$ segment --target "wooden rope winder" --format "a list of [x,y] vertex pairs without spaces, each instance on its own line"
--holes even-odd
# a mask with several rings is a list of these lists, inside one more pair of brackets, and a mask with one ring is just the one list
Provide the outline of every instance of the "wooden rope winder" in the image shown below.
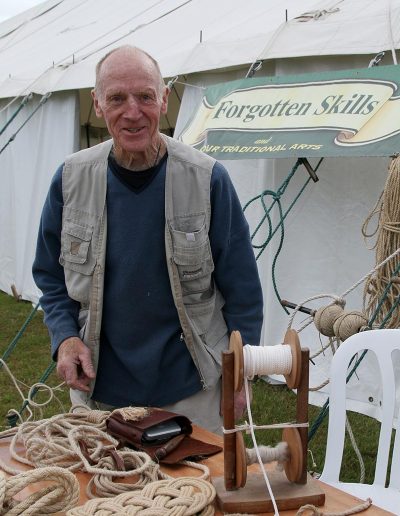
[[[245,368],[242,340],[239,331],[232,331],[229,350],[224,352],[222,358],[222,387],[223,419],[224,429],[229,433],[224,433],[224,477],[214,478],[213,483],[217,492],[217,500],[220,507],[224,512],[256,513],[274,511],[274,507],[263,474],[247,474],[246,451],[242,431],[230,432],[235,429],[234,412],[234,392],[240,392],[243,386]],[[289,459],[284,463],[284,471],[268,470],[268,478],[276,505],[280,510],[295,509],[305,504],[323,505],[326,496],[307,471],[307,440],[308,430],[306,426],[283,428],[282,440],[287,443],[289,451]],[[296,424],[308,423],[309,349],[301,349],[297,332],[291,329],[286,332],[283,345],[289,345],[292,357],[291,370],[285,377],[289,389],[297,389]]]

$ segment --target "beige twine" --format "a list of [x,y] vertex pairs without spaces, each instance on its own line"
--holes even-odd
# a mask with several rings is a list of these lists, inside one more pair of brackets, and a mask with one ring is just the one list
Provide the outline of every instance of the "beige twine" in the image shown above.
[[342,303],[335,302],[317,310],[314,316],[314,322],[317,329],[323,335],[330,337],[335,337],[343,341],[358,332],[368,324],[368,319],[366,315],[359,311],[344,311]]
[[[376,263],[381,262],[400,248],[400,157],[398,156],[391,160],[389,167],[389,174],[382,194],[375,207],[364,223],[362,230],[364,237],[378,236],[375,244],[376,252]],[[391,280],[398,263],[398,256],[390,260],[373,275],[367,279],[364,289],[364,302],[365,312],[369,318],[374,314],[385,290]],[[400,294],[400,285],[399,278],[395,278],[374,322],[379,326],[384,320],[387,314]],[[385,324],[385,328],[396,328],[400,326],[400,310],[396,310],[392,315],[389,321]],[[367,234],[368,225],[371,219],[376,213],[378,217],[377,229],[371,234]]]
[[316,312],[314,316],[314,323],[316,327],[320,333],[326,336],[331,337],[335,336],[333,329],[334,321],[344,313],[344,303],[335,302],[331,304],[320,308]]
[[311,516],[349,516],[365,511],[372,505],[372,501],[369,497],[365,502],[345,511],[332,513],[333,512],[322,512],[315,506],[311,504],[304,505],[297,511],[296,516],[301,516],[307,511],[311,511]]
[[82,506],[68,511],[66,516],[77,516],[100,515],[106,516],[119,515],[174,516],[189,516],[193,515],[210,516],[214,514],[213,502],[215,498],[215,489],[208,481],[187,477],[158,481],[147,485],[139,492],[123,493],[111,499],[107,498],[101,498],[89,501]]
[[359,311],[354,310],[348,312],[346,311],[335,320],[333,327],[334,332],[335,336],[341,340],[342,342],[352,335],[359,332],[363,328],[367,326],[368,322],[368,318],[363,313]]
[[[55,467],[49,467],[21,473],[11,478],[6,479],[4,474],[0,471],[0,515],[15,516],[22,515],[26,516],[31,515],[35,515],[52,514],[61,511],[65,511],[77,505],[79,498],[79,484],[74,474],[61,468]],[[17,500],[13,497],[26,487],[31,485],[39,481],[47,481],[53,483],[31,494],[22,500]]]

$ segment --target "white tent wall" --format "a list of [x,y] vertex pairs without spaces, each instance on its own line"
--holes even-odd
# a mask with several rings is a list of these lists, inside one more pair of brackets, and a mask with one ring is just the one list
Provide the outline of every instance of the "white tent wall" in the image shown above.
[[[24,299],[37,302],[39,292],[33,281],[31,272],[41,211],[53,174],[66,156],[79,148],[79,105],[77,92],[55,92],[38,110],[0,155],[0,173],[2,181],[0,192],[0,289],[11,294],[11,285],[15,285],[18,293]],[[38,105],[41,97],[35,95],[20,112],[2,135],[3,146],[19,128]],[[3,99],[0,105],[0,127],[2,128],[15,112],[18,106],[18,102],[6,107],[10,99]]]
[[[330,294],[341,296],[375,266],[375,252],[367,247],[361,232],[362,225],[376,203],[387,178],[389,158],[366,158],[328,158],[323,161],[317,173],[319,181],[309,183],[285,220],[283,246],[276,262],[275,275],[278,292],[281,298],[297,303],[320,294]],[[276,191],[283,184],[296,161],[292,159],[247,160],[229,160],[223,161],[231,177],[243,206],[266,189]],[[278,300],[273,287],[272,274],[273,262],[280,240],[279,229],[257,261],[263,288],[265,308],[262,345],[282,344],[284,335],[289,326],[291,310],[286,314]],[[283,75],[326,70],[335,70],[367,67],[373,56],[335,56],[337,57],[288,59],[265,62],[262,69],[257,75]],[[380,392],[375,381],[376,368],[367,355],[349,385],[349,408],[379,418]],[[247,68],[223,73],[206,73],[187,76],[187,82],[194,85],[185,89],[177,123],[175,135],[179,135],[199,102],[203,92],[202,87],[228,80],[244,78]],[[331,352],[330,348],[315,359],[310,368],[310,387],[318,386],[328,378]],[[296,172],[281,199],[284,212],[289,207],[309,176],[302,165]],[[300,333],[302,347],[309,347],[311,356],[321,349],[321,339],[313,323]],[[261,203],[257,201],[245,210],[252,234],[265,213]],[[362,310],[363,288],[362,284],[346,296],[346,310]],[[328,384],[319,391],[309,393],[311,402],[321,406],[326,399],[330,388]],[[267,222],[258,232],[252,243],[259,245],[267,238]],[[327,298],[306,303],[311,309],[330,304],[331,299]],[[306,315],[298,314],[290,327],[299,330]],[[271,213],[274,228],[280,217],[275,205]],[[266,207],[271,205],[272,197],[266,197]],[[284,377],[272,377],[272,381],[281,381]],[[315,166],[318,160],[314,159],[310,163]]]

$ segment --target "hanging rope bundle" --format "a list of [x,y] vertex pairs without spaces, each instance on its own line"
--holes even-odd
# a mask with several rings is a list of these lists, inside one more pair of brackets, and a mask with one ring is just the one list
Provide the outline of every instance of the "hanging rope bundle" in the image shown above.
[[204,480],[187,477],[163,480],[146,485],[141,491],[121,494],[111,499],[98,498],[67,512],[67,516],[86,516],[103,514],[108,515],[138,515],[189,516],[193,515],[204,516],[212,516],[214,512],[213,502],[215,497],[215,489],[210,483]]
[[[363,228],[364,236],[371,237],[377,234],[377,239],[375,244],[377,264],[400,248],[400,155],[391,160],[388,177],[382,194],[376,206],[365,222]],[[394,274],[398,263],[398,257],[390,260],[366,281],[364,291],[364,303],[366,315],[371,316],[379,305],[379,309],[374,322],[379,325],[383,321],[400,295],[400,279]],[[400,326],[400,310],[396,310],[392,315],[390,320],[386,322],[386,328],[396,328]],[[378,214],[378,225],[374,233],[367,235],[367,226],[374,214]],[[387,290],[385,299],[381,301],[382,295]]]
[[[0,471],[0,514],[6,516],[51,514],[69,509],[75,507],[79,499],[79,483],[75,476],[70,472],[58,467],[48,467],[25,472],[8,479]],[[24,499],[13,498],[25,488],[39,481],[45,481],[52,483],[48,486],[43,488],[31,494]]]

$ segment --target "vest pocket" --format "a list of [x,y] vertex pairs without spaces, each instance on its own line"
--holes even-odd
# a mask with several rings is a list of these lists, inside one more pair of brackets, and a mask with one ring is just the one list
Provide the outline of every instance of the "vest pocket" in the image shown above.
[[[171,232],[173,245],[173,260],[177,267],[182,288],[182,292],[184,296],[191,294],[203,293],[212,288],[211,277],[214,267],[208,235],[205,224],[199,230],[193,231],[188,230],[182,231],[171,228]],[[196,302],[193,298],[193,301],[187,300],[185,302],[191,303]]]
[[202,307],[195,305],[186,306],[187,312],[190,317],[195,330],[204,344],[206,350],[213,358],[217,364],[221,364],[222,359],[221,354],[222,350],[227,349],[229,340],[227,327],[221,310],[224,305],[224,300],[221,294],[215,290],[215,295]]
[[94,269],[95,263],[95,258],[92,249],[93,226],[82,226],[70,220],[64,220],[61,236],[61,249],[60,262],[64,267],[86,275],[91,275]]

